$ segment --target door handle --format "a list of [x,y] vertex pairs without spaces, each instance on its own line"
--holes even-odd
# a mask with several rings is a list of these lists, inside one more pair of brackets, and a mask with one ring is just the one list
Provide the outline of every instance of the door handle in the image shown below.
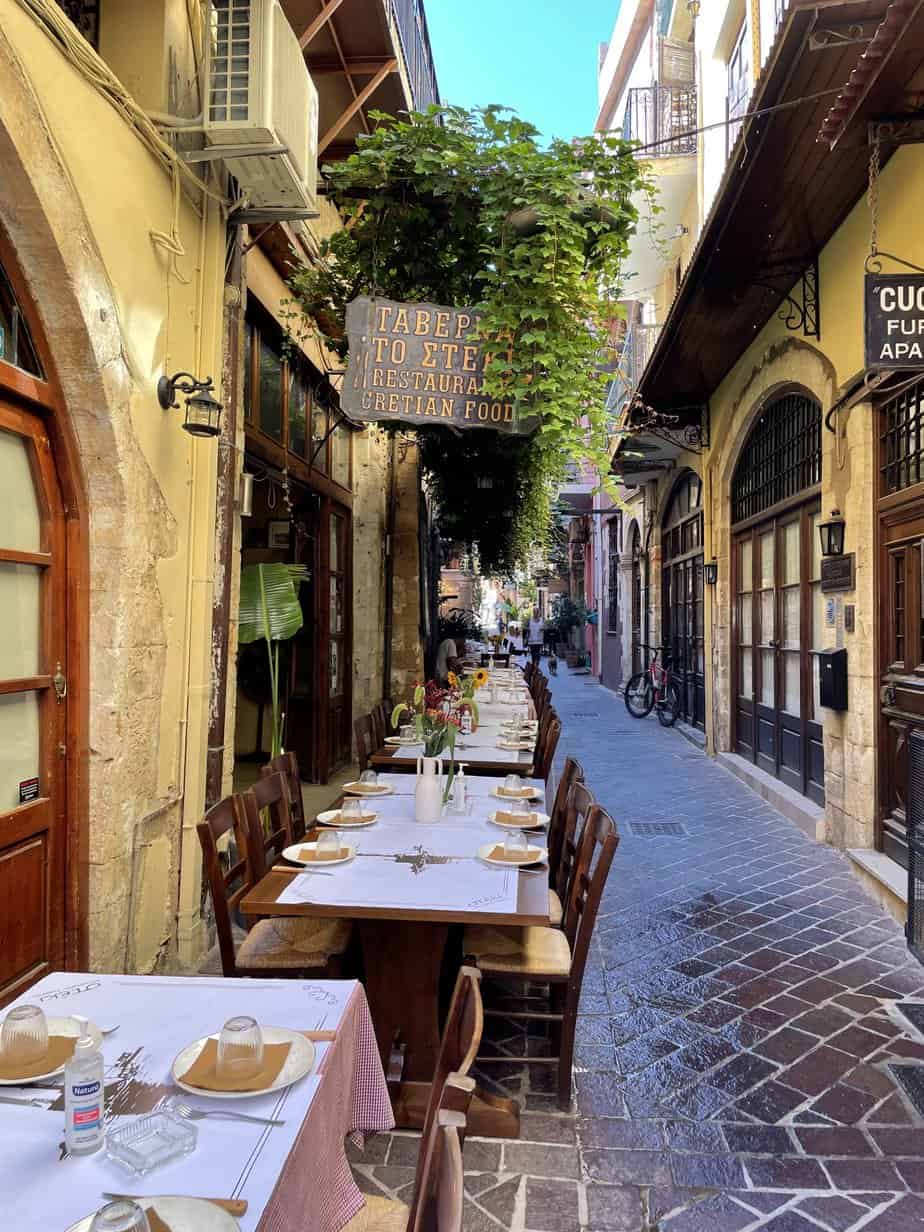
[[774,639],[769,639],[768,644],[770,648],[776,649],[780,649],[780,642]]

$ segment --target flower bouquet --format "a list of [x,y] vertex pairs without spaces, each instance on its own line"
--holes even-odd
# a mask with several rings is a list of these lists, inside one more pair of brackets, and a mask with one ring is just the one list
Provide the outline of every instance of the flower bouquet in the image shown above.
[[453,712],[451,690],[443,688],[432,680],[423,685],[418,683],[415,687],[411,703],[397,703],[392,713],[392,727],[397,728],[405,714],[410,715],[415,729],[416,738],[424,747],[424,757],[437,758],[446,748],[450,752],[448,778],[444,796],[444,803],[448,796],[454,776],[454,757],[455,745],[460,723],[458,715]]

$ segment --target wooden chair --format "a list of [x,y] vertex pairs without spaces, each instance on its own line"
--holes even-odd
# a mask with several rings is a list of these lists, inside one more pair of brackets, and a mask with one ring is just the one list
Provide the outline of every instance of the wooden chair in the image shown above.
[[562,728],[560,720],[555,715],[547,725],[544,739],[539,741],[534,766],[534,777],[548,780],[550,775]]
[[[519,1058],[526,1064],[556,1064],[558,1071],[558,1103],[562,1109],[570,1108],[574,1040],[578,1005],[589,946],[602,895],[618,843],[618,836],[614,822],[599,805],[592,805],[585,819],[565,908],[563,929],[548,927],[467,926],[463,940],[463,952],[489,980],[549,983],[550,994],[547,1012],[537,1013],[534,1009],[486,1008],[485,1016],[527,1021],[549,1021],[558,1056]],[[508,1055],[477,1056],[476,1064],[511,1063]]]
[[380,748],[384,745],[384,741],[387,734],[387,719],[384,702],[379,702],[373,708],[370,716],[372,720],[373,731],[374,749]]
[[[212,899],[224,977],[253,977],[336,978],[340,973],[338,955],[349,941],[350,929],[347,924],[345,940],[342,921],[316,921],[323,927],[304,939],[310,943],[294,945],[278,932],[275,921],[263,920],[255,923],[236,950],[233,935],[233,918],[242,900],[255,883],[250,857],[250,844],[244,812],[238,796],[229,796],[214,806],[197,826],[205,870]],[[218,844],[231,835],[227,870],[223,869]]]
[[407,1205],[402,1201],[367,1194],[364,1206],[341,1232],[462,1232],[463,1194],[463,1143],[467,1112],[455,1108],[457,1104],[468,1106],[474,1093],[474,1080],[451,1073],[444,1088],[443,1097],[430,1125],[421,1138],[411,1205]]
[[279,772],[284,775],[288,791],[288,801],[293,833],[296,842],[304,837],[306,829],[306,822],[298,761],[294,752],[288,752],[279,755],[261,769],[262,776],[269,777]]
[[524,680],[528,687],[529,686],[533,677],[538,669],[534,663],[530,660],[529,660],[523,670]]
[[[559,874],[562,862],[563,850],[569,830],[568,810],[571,787],[575,784],[584,782],[584,770],[576,759],[567,756],[557,787],[551,811],[547,835],[549,874],[550,923],[554,926],[560,926],[563,919],[563,902],[559,887]],[[573,835],[576,825],[576,821],[569,831]]]
[[370,759],[380,745],[376,743],[374,723],[372,714],[358,717],[354,721],[354,734],[360,771],[364,771],[369,767]]

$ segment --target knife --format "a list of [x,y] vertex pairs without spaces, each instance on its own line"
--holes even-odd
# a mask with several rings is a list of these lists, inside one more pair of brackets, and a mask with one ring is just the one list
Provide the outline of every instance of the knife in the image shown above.
[[[245,1200],[214,1198],[198,1199],[206,1201],[224,1210],[234,1216],[243,1216],[247,1211],[249,1203]],[[139,1195],[120,1194],[104,1192],[101,1196],[109,1200],[138,1200]],[[156,1195],[161,1197],[170,1196],[176,1196],[191,1197],[191,1195]],[[144,1198],[151,1197],[151,1195],[140,1195]]]

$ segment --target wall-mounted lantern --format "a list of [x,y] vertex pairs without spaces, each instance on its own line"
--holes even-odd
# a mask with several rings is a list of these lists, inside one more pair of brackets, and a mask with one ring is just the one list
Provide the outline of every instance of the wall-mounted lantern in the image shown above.
[[843,554],[845,537],[845,521],[838,509],[832,510],[830,520],[819,524],[819,529],[821,548],[821,552],[824,557],[839,556]]
[[713,586],[717,584],[718,574],[718,562],[714,555],[712,559],[704,564],[704,580],[706,585]]
[[180,372],[171,377],[163,376],[158,380],[157,391],[158,401],[163,409],[178,409],[177,392],[186,394],[186,413],[183,425],[184,430],[195,436],[210,437],[218,436],[220,430],[219,423],[222,406],[212,395],[214,384],[211,378],[199,382],[191,373]]
[[690,15],[694,21],[698,18],[701,8],[701,0],[687,0],[687,8]]

